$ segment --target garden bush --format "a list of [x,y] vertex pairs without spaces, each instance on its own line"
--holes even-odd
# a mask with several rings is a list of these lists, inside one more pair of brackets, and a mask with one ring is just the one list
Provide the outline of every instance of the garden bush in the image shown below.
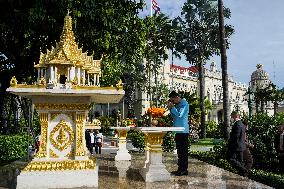
[[[222,155],[222,157],[219,156],[219,154],[220,153],[225,150],[225,148],[221,146],[218,147],[219,152],[219,153],[218,153],[212,152],[191,151],[190,154],[191,157],[198,159],[205,162],[216,166],[224,169],[231,172],[237,173],[237,170],[233,168],[229,162],[224,158],[221,158],[226,155]],[[282,175],[269,172],[262,170],[253,169],[249,174],[249,178],[256,181],[273,187],[278,189],[283,188],[284,188],[284,176]]]
[[206,137],[211,138],[222,138],[223,134],[222,133],[223,129],[221,128],[221,124],[219,124],[214,121],[207,121],[206,124]]
[[27,155],[27,150],[29,145],[33,144],[33,138],[27,135],[0,135],[0,164],[4,164],[21,158]]
[[127,135],[128,139],[130,139],[132,142],[132,144],[134,147],[139,149],[139,151],[144,151],[145,145],[145,139],[144,135],[141,131],[135,130],[129,130],[128,133],[128,137]]
[[249,126],[248,127],[248,132],[249,140],[253,143],[255,147],[251,150],[254,160],[254,166],[258,169],[263,169],[275,172],[276,169],[277,171],[278,163],[275,149],[274,148],[274,135],[275,135],[277,131],[277,127],[280,123],[284,123],[284,114],[278,114],[274,116],[269,116],[266,114],[257,114],[259,115],[255,115],[250,119],[248,121]]
[[101,128],[100,132],[104,134],[102,135],[109,135],[110,127],[116,126],[114,119],[115,118],[104,116],[102,116],[98,118],[101,122]]

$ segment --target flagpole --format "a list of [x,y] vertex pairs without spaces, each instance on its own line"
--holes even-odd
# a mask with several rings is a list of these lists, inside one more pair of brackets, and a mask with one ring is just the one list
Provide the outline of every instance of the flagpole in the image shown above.
[[153,13],[152,12],[152,0],[150,0],[150,14],[151,18]]

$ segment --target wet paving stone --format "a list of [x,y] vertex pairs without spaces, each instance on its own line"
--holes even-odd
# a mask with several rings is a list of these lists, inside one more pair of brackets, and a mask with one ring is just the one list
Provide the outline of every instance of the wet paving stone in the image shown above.
[[[171,177],[170,181],[164,182],[145,183],[140,173],[139,173],[144,164],[144,153],[136,153],[132,155],[131,164],[125,173],[126,177],[120,177],[119,170],[115,167],[114,154],[105,154],[96,156],[99,167],[99,189],[188,189],[206,189],[204,188],[213,189],[268,189],[272,188],[249,179],[224,170],[195,159],[189,159],[189,175],[180,177],[174,176]],[[0,168],[0,189],[16,188],[16,178],[20,171],[27,163],[18,161]],[[170,172],[177,169],[177,164],[176,155],[167,153],[165,153],[163,159],[164,164],[166,165],[166,169]],[[75,189],[90,189],[92,188],[80,187]]]

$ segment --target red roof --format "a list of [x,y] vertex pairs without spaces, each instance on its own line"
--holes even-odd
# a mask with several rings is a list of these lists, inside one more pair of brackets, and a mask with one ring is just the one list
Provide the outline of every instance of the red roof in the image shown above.
[[179,66],[175,65],[171,65],[171,67],[169,68],[173,69],[174,73],[175,72],[179,71],[182,75],[185,71],[188,72],[197,73],[199,72],[197,67],[196,66],[186,67]]

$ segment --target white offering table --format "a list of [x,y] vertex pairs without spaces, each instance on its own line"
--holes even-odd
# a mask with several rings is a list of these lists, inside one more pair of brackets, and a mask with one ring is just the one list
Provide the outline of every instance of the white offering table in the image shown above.
[[171,180],[170,179],[170,173],[166,170],[165,166],[162,162],[162,148],[163,138],[168,131],[182,131],[185,129],[182,127],[137,127],[137,129],[141,130],[145,135],[145,146],[146,144],[145,153],[145,163],[144,167],[141,171],[141,174],[146,182],[165,181]]
[[127,132],[133,127],[111,127],[111,129],[113,129],[117,131],[119,140],[118,144],[119,150],[118,148],[117,155],[115,157],[115,161],[127,160],[131,160],[131,156],[128,151],[126,147],[126,142]]

